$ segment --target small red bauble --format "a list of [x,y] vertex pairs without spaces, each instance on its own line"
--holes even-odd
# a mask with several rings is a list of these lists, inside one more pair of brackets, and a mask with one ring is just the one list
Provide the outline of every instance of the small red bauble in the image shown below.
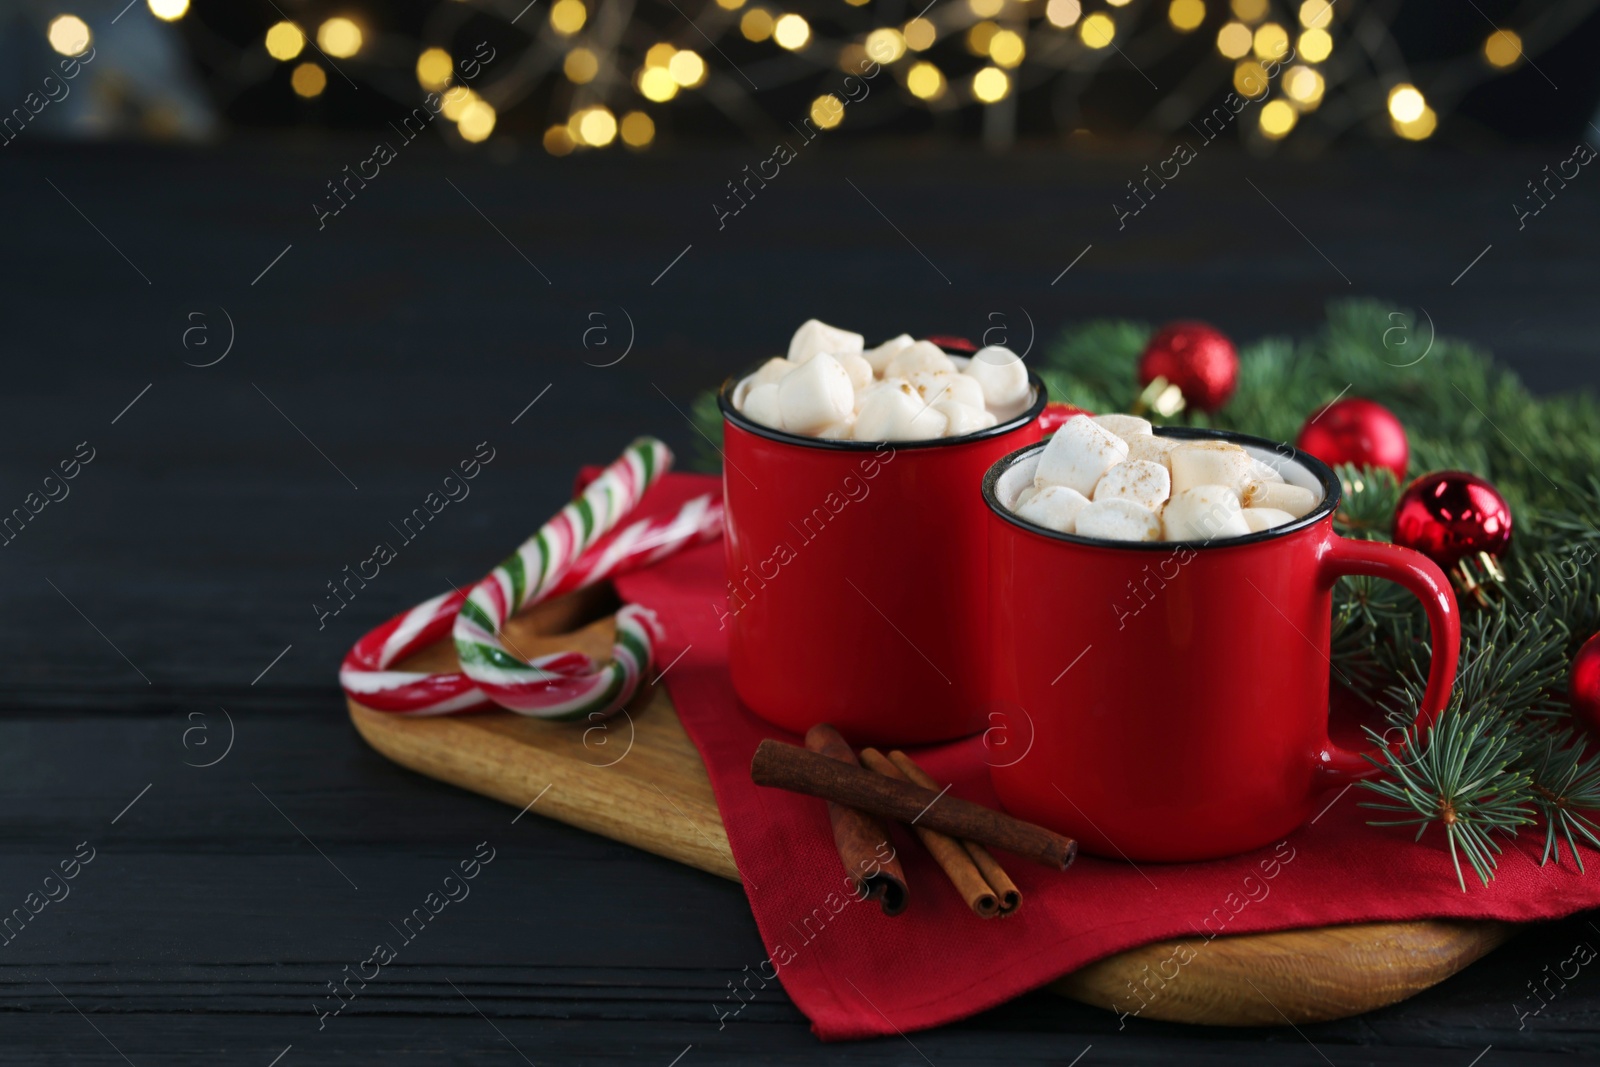
[[1235,391],[1238,374],[1238,358],[1233,343],[1223,334],[1206,323],[1189,321],[1172,323],[1162,328],[1149,341],[1140,359],[1138,372],[1141,385],[1147,385],[1159,377],[1178,387],[1188,405],[1209,413],[1220,409]]
[[1574,717],[1590,731],[1591,736],[1600,738],[1600,633],[1590,637],[1575,656],[1570,671],[1569,690],[1571,709]]
[[1301,429],[1296,441],[1296,447],[1331,465],[1346,463],[1391,470],[1399,483],[1405,480],[1409,459],[1409,445],[1402,423],[1391,411],[1374,402],[1356,396],[1329,403],[1312,415]]
[[928,341],[948,353],[962,354],[966,355],[974,353],[978,350],[978,346],[966,338],[950,335],[934,335],[927,338]]
[[1392,533],[1394,543],[1420,551],[1447,571],[1464,558],[1484,551],[1497,558],[1510,546],[1513,529],[1513,516],[1503,497],[1488,481],[1466,471],[1441,471],[1422,476],[1405,489],[1396,508]]

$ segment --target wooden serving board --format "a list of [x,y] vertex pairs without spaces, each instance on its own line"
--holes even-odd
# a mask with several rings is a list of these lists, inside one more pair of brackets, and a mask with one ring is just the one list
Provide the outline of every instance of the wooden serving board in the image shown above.
[[[739,877],[704,765],[682,726],[664,686],[643,691],[629,706],[627,717],[606,724],[548,723],[502,711],[415,719],[377,712],[349,700],[350,717],[363,738],[382,755],[409,769],[737,882]],[[1209,1025],[1248,1026],[1296,1024],[1347,1017],[1403,1000],[1453,975],[1507,940],[1517,927],[1503,922],[1432,921],[1359,924],[1217,938],[1185,966],[1185,981],[1171,984],[1142,1011],[1140,1017]],[[576,648],[598,657],[608,656],[614,629],[609,618],[582,624],[612,606],[605,592],[588,592],[534,607],[506,627],[510,643],[527,657]],[[1179,942],[1160,942],[1101,959],[1055,982],[1052,989],[1074,999],[1108,1009],[1128,1002],[1128,990],[1170,957]],[[401,669],[454,670],[454,649],[445,641],[395,666]]]

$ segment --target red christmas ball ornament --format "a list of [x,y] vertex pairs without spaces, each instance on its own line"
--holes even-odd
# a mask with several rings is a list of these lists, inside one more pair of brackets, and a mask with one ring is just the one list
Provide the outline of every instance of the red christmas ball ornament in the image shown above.
[[1572,663],[1569,679],[1569,693],[1572,712],[1575,718],[1587,727],[1592,736],[1600,737],[1600,633],[1590,637],[1580,649]]
[[1228,337],[1210,325],[1200,322],[1189,321],[1172,323],[1162,328],[1150,339],[1139,361],[1138,373],[1141,385],[1148,385],[1160,377],[1179,389],[1187,405],[1209,413],[1220,409],[1235,391],[1238,375],[1238,358],[1234,345]]
[[1467,557],[1483,552],[1497,558],[1507,550],[1512,539],[1513,517],[1504,499],[1488,481],[1468,472],[1446,471],[1422,475],[1403,491],[1396,509],[1392,532],[1394,543],[1420,551],[1447,571]]
[[968,355],[975,353],[979,347],[967,338],[951,335],[932,335],[927,338],[928,341],[948,353]]
[[1409,447],[1405,430],[1399,418],[1380,404],[1358,397],[1349,397],[1326,405],[1309,417],[1296,439],[1296,447],[1331,465],[1346,463],[1391,470],[1399,483],[1405,480],[1409,459]]

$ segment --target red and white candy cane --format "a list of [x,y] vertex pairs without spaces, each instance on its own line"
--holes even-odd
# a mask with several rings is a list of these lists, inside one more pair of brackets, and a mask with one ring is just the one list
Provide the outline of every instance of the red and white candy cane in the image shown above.
[[[437,596],[392,619],[367,634],[350,650],[340,670],[341,683],[347,694],[367,707],[397,714],[423,716],[481,709],[493,703],[472,679],[460,671],[434,674],[387,670],[392,664],[437,641],[451,631],[466,593],[459,590]],[[680,549],[714,539],[722,533],[723,506],[713,495],[691,498],[672,516],[639,520],[591,544],[540,599],[547,599],[655,562]],[[583,676],[587,659],[552,657],[556,664],[540,663],[550,678],[551,698],[564,689],[569,699],[573,691],[572,676]],[[638,644],[640,626],[631,615],[619,615],[619,623],[626,622],[629,628],[619,630],[619,644],[626,638]],[[574,715],[588,715],[597,709],[583,706]],[[637,654],[624,645],[624,653],[631,658]]]

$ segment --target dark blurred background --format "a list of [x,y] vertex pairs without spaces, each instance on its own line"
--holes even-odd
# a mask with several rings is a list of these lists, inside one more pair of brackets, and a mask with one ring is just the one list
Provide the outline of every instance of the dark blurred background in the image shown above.
[[[1600,19],[1591,0],[932,0],[421,0],[11,0],[0,20],[0,82],[6,107],[21,107],[63,56],[93,56],[64,97],[6,127],[8,141],[26,124],[54,137],[205,140],[244,130],[385,130],[432,91],[443,93],[445,140],[505,157],[519,151],[654,150],[793,134],[806,117],[835,137],[980,142],[990,148],[1073,140],[1088,148],[1137,136],[1190,136],[1232,86],[1261,100],[1223,135],[1255,152],[1309,155],[1358,144],[1433,141],[1477,149],[1532,139],[1589,135],[1600,81]],[[886,74],[863,84],[844,80],[874,59]]]

